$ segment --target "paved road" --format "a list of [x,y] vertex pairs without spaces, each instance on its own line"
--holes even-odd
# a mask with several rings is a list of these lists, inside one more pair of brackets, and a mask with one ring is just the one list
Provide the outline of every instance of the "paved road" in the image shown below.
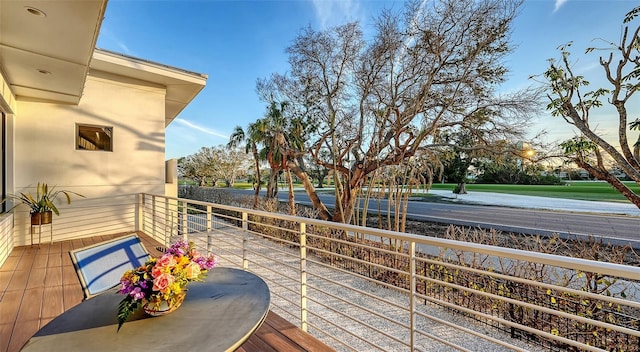
[[559,233],[563,235],[571,235],[586,236],[590,235],[602,237],[614,240],[618,243],[626,243],[630,241],[636,241],[640,247],[640,218],[628,216],[574,213],[549,210],[520,209],[494,206],[471,205],[419,202],[413,202],[409,205],[408,218],[450,223],[485,228],[494,228],[509,231],[521,232],[531,234],[546,234]]
[[[551,210],[521,209],[498,206],[455,204],[439,202],[411,201],[408,207],[407,217],[411,219],[485,228],[491,228],[507,231],[545,235],[557,233],[563,236],[588,236],[601,237],[613,243],[622,244],[630,243],[636,248],[640,248],[640,217],[620,215],[579,213]],[[305,192],[296,192],[296,202],[303,204],[311,204]],[[321,194],[320,197],[327,207],[333,205],[333,195]],[[279,198],[283,201],[287,201],[287,191],[280,191]],[[377,209],[377,204],[370,204],[369,209]],[[386,202],[382,201],[381,207],[386,210]],[[237,191],[233,191],[252,194],[252,191]]]

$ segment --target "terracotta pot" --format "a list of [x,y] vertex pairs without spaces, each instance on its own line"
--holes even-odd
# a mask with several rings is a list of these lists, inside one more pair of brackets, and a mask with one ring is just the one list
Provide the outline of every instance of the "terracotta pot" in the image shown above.
[[52,222],[52,211],[45,211],[47,212],[43,212],[33,213],[31,215],[31,225],[36,225],[51,224]]

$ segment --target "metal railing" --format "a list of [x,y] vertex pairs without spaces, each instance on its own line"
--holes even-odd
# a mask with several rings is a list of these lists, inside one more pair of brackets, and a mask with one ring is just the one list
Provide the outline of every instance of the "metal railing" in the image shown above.
[[0,214],[0,268],[5,261],[6,261],[14,247],[13,222],[13,214],[9,213]]
[[176,198],[142,194],[139,214],[142,231],[167,245],[181,236],[218,256],[220,265],[243,268],[259,275],[268,283],[272,296],[272,310],[338,350],[355,351],[529,350],[556,350],[579,349],[591,351],[640,351],[640,268],[635,267],[408,234]]

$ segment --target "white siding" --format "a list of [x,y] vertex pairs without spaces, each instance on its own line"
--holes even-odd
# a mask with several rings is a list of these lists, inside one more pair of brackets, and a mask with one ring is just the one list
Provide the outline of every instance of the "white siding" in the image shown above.
[[[18,111],[14,121],[15,145],[14,183],[16,192],[34,191],[37,182],[45,182],[51,186],[80,193],[88,198],[82,199],[75,197],[70,205],[60,204],[61,217],[54,216],[53,229],[54,241],[76,236],[95,235],[96,221],[102,222],[103,233],[135,230],[134,212],[135,194],[141,192],[165,194],[165,88],[157,85],[107,73],[93,71],[88,77],[81,101],[77,106],[18,100]],[[113,152],[75,150],[76,123],[109,126],[113,126]],[[16,245],[27,244],[29,239],[28,209],[22,206],[16,209],[15,227]],[[43,239],[49,237],[49,228],[43,230]],[[105,212],[104,205],[119,205]],[[93,228],[92,232],[86,232],[82,229],[89,226]]]

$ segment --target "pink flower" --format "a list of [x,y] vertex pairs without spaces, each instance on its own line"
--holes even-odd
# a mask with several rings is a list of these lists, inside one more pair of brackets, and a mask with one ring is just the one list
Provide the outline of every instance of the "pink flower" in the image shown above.
[[174,266],[177,263],[175,259],[174,255],[170,254],[165,254],[158,260],[156,265],[162,267]]
[[151,288],[155,291],[162,291],[167,289],[173,283],[175,279],[174,276],[164,273],[156,277],[153,281],[153,288]]
[[164,267],[155,266],[151,269],[151,273],[152,277],[156,278],[163,274],[165,272]]
[[177,264],[177,262],[174,256],[170,254],[165,254],[156,262],[155,266],[151,269],[151,273],[154,278],[158,277],[164,273],[170,272],[171,268]]

